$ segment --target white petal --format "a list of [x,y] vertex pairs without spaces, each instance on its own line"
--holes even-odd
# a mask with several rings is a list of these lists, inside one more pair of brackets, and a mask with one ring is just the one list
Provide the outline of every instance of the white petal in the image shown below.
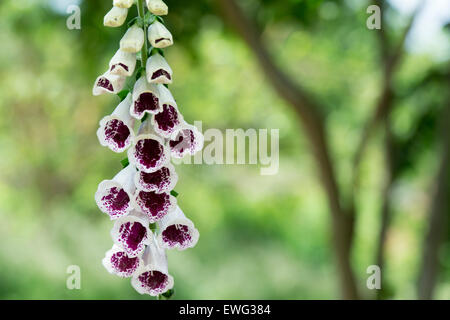
[[[129,257],[123,249],[115,244],[114,244],[112,248],[105,253],[105,257],[102,259],[102,263],[109,273],[114,274],[120,277],[130,277],[136,272],[143,266],[143,261],[141,257]],[[122,266],[124,261],[130,263],[129,265],[121,268],[121,264]]]
[[[152,231],[148,228],[149,220],[142,214],[136,211],[132,211],[129,215],[122,217],[115,222],[114,226],[111,231],[111,236],[115,244],[117,245],[125,251],[129,257],[137,257],[145,250],[145,246],[151,243],[153,236]],[[129,231],[133,229],[134,224],[137,224],[144,232],[141,237],[136,237],[136,235],[130,235]],[[133,244],[129,242],[130,240],[134,240]]]
[[[131,282],[132,286],[141,294],[148,294],[152,296],[156,296],[165,292],[173,288],[174,282],[173,277],[168,272],[167,258],[164,249],[159,247],[156,241],[152,241],[152,243],[148,246],[143,255],[144,266],[133,275]],[[150,287],[146,284],[145,279],[146,276],[153,275],[153,272],[158,272],[165,277],[164,281],[157,287]]]
[[125,8],[121,8],[114,6],[113,6],[111,10],[104,16],[104,26],[113,27],[118,27],[122,25],[125,21],[127,17],[128,11],[129,10]]
[[[126,215],[134,209],[135,205],[134,206],[133,196],[135,191],[134,176],[136,172],[136,168],[132,165],[129,165],[123,169],[111,180],[103,180],[99,185],[95,195],[95,199],[98,206],[101,211],[108,214],[112,221]],[[124,203],[122,199],[112,196],[117,196],[121,193],[128,196],[128,202]]]
[[119,49],[112,58],[109,63],[110,73],[113,74],[123,76],[131,76],[135,70],[136,62],[136,54],[124,51]]
[[113,6],[121,8],[129,8],[134,4],[134,0],[113,0]]
[[[145,76],[141,76],[136,82],[134,86],[133,93],[133,102],[130,108],[130,114],[137,119],[142,119],[145,113],[155,114],[161,112],[161,107],[159,103],[159,92],[155,84],[148,83]],[[143,94],[151,94],[151,99],[146,95]],[[147,100],[144,99],[146,96]]]
[[[173,73],[171,68],[167,62],[164,57],[157,53],[149,57],[146,64],[146,69],[147,81],[150,83],[167,84],[171,84],[172,82]],[[159,75],[155,73],[159,71],[162,70],[169,75],[164,74]]]
[[[171,211],[158,222],[160,232],[158,236],[158,241],[162,247],[169,249],[176,248],[179,250],[183,250],[194,247],[198,241],[199,237],[199,232],[195,227],[192,221],[185,216],[181,209],[177,206],[175,210]],[[178,230],[180,227],[180,232],[184,232],[188,236],[183,243],[176,242],[172,242],[164,236],[164,231],[169,227],[173,227],[175,226]],[[181,228],[186,229],[182,231]]]
[[144,39],[145,37],[143,29],[138,27],[137,25],[133,25],[133,26],[129,28],[122,38],[120,42],[120,48],[122,51],[134,53],[138,52],[141,50],[144,43]]
[[163,24],[158,21],[156,21],[148,27],[148,39],[151,44],[154,48],[164,48],[172,45],[173,44],[173,40],[172,35],[169,31]]
[[[157,171],[150,173],[146,173],[142,171],[137,172],[135,176],[135,184],[137,189],[147,191],[153,191],[157,193],[173,190],[178,181],[178,176],[173,165],[169,162],[163,167]],[[153,175],[160,174],[160,182],[159,184],[152,182],[146,182],[145,177],[149,175]]]
[[94,85],[93,90],[93,95],[96,96],[106,93],[111,93],[116,94],[121,91],[124,87],[126,78],[121,76],[112,74],[108,71],[97,78]]
[[168,14],[168,6],[161,0],[148,0],[146,1],[149,11],[152,13],[159,16],[166,15]]
[[[111,115],[105,117],[100,121],[99,125],[99,129],[97,130],[97,134],[100,144],[109,148],[113,151],[119,153],[125,151],[132,144],[134,137],[134,119],[129,113],[129,108],[132,102],[131,93],[129,93],[127,97],[119,104]],[[117,121],[120,121],[120,125],[124,125],[127,126],[130,134],[126,139],[126,141],[119,140],[119,141],[114,140],[114,133],[108,135],[108,128],[111,129],[111,125],[115,122],[117,126]],[[120,135],[118,138],[122,138]]]

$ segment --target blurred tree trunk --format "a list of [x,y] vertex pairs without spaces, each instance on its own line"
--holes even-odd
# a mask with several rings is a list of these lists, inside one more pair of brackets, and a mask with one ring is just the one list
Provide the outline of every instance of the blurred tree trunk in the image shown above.
[[450,213],[450,120],[450,103],[448,103],[442,122],[442,157],[440,166],[434,183],[435,191],[430,210],[427,235],[424,241],[422,257],[422,264],[419,277],[418,290],[418,295],[419,299],[432,299],[439,269],[438,253],[446,234]]
[[333,241],[337,262],[337,266],[341,287],[342,297],[346,299],[358,299],[358,295],[355,277],[351,265],[351,252],[354,224],[354,209],[344,209],[341,199],[329,150],[324,124],[324,120],[316,103],[306,94],[301,86],[294,84],[291,80],[275,63],[261,41],[259,35],[254,26],[243,13],[241,9],[234,0],[218,0],[223,12],[224,19],[233,27],[246,43],[255,56],[267,78],[277,92],[294,110],[298,116],[308,137],[320,172],[321,180],[327,196],[331,214]]

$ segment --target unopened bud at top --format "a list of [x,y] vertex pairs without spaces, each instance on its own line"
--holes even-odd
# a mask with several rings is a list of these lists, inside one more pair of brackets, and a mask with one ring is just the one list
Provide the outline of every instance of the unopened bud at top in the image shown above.
[[104,25],[110,27],[118,27],[122,25],[125,21],[127,17],[128,11],[129,10],[125,8],[121,8],[114,6],[113,6],[111,10],[104,16]]
[[113,0],[113,6],[121,8],[129,8],[134,4],[134,0]]
[[154,14],[160,16],[169,14],[168,13],[168,6],[161,0],[146,0],[147,6],[150,12]]

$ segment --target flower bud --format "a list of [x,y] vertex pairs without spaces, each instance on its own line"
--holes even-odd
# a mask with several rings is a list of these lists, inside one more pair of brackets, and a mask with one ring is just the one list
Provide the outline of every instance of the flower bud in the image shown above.
[[161,0],[146,0],[147,6],[149,11],[154,14],[160,16],[169,14],[168,13],[168,8],[166,4]]
[[141,126],[137,136],[135,137],[133,145],[127,151],[129,161],[140,170],[148,173],[155,172],[167,164],[170,159],[169,151],[161,138],[156,135],[152,129],[150,121],[146,120]]
[[172,133],[169,143],[170,150],[171,152],[171,156],[175,158],[182,158],[188,153],[192,155],[199,151],[203,148],[204,139],[202,134],[198,130],[195,126],[188,124],[184,122],[177,130]]
[[130,215],[121,218],[116,221],[111,231],[111,236],[115,244],[119,246],[130,257],[138,257],[144,250],[146,245],[150,244],[153,238],[151,230],[148,228],[149,222],[147,218],[142,214],[134,210]]
[[112,114],[103,118],[100,122],[100,126],[97,132],[97,134],[100,144],[107,147],[113,151],[119,153],[125,151],[132,143],[134,136],[134,118],[129,113],[129,109],[132,102],[131,94],[128,95],[116,108]]
[[111,93],[115,94],[121,91],[124,87],[126,78],[121,76],[112,74],[108,71],[97,78],[94,85],[93,90],[93,95],[96,96],[106,93]]
[[129,257],[125,251],[120,247],[115,244],[110,250],[106,252],[105,256],[102,261],[103,266],[106,268],[109,273],[114,274],[118,276],[123,278],[130,277],[143,265],[143,260],[139,257]]
[[146,65],[146,74],[148,83],[168,84],[172,84],[172,75],[173,73],[171,68],[167,62],[164,57],[157,53],[148,58]]
[[158,113],[152,118],[152,122],[155,132],[165,138],[170,138],[173,132],[179,128],[182,124],[184,122],[183,117],[178,110],[177,105],[170,91],[163,85],[158,85],[159,99],[160,106],[162,107],[162,111]]
[[129,8],[134,4],[134,0],[113,0],[113,6],[121,8]]
[[158,90],[155,84],[149,84],[147,81],[145,76],[141,76],[136,82],[134,86],[133,93],[133,102],[130,108],[130,114],[137,119],[142,119],[145,113],[153,114],[158,113],[161,109],[159,102],[158,94]]
[[119,49],[112,58],[109,63],[109,72],[112,74],[122,76],[131,76],[135,70],[136,62],[136,54],[124,51]]
[[129,165],[123,169],[111,180],[104,180],[99,185],[95,197],[96,203],[101,211],[109,215],[111,220],[114,220],[126,215],[133,209],[134,205],[132,201],[135,190],[134,180],[134,176],[136,172],[136,168],[132,165]]
[[145,40],[144,30],[135,24],[128,29],[120,41],[120,49],[123,51],[133,53],[139,52],[142,48]]
[[172,45],[173,44],[173,40],[172,35],[169,31],[163,24],[158,21],[156,21],[148,27],[148,39],[151,44],[154,48],[164,48]]
[[122,25],[125,21],[127,17],[128,11],[129,10],[125,8],[121,8],[114,6],[113,6],[111,10],[104,16],[104,26],[113,27],[118,27]]
[[142,171],[137,172],[135,176],[135,184],[138,189],[149,192],[152,191],[158,193],[166,192],[172,190],[175,186],[178,180],[178,176],[172,164],[168,163],[165,166],[155,172],[149,173]]
[[132,278],[131,283],[135,290],[141,294],[148,294],[152,296],[156,296],[165,292],[173,288],[174,282],[173,277],[168,272],[168,265],[165,250],[158,245],[157,241],[152,241],[152,243],[148,246],[144,252],[143,257],[144,266],[139,269]]
[[151,223],[154,223],[162,218],[175,208],[177,202],[175,197],[166,192],[161,193],[157,193],[152,191],[148,192],[137,189],[134,200],[137,208],[147,216]]
[[181,209],[177,205],[176,209],[170,212],[159,221],[160,233],[158,237],[159,242],[163,248],[171,249],[176,248],[179,250],[184,250],[195,246],[199,238],[199,233],[190,219],[186,218]]

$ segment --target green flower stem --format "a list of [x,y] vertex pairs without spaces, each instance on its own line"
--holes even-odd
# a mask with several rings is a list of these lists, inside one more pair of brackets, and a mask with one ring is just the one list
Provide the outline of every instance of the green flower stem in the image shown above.
[[[146,63],[148,58],[148,53],[147,34],[147,27],[144,22],[144,28],[143,26],[144,32],[144,44],[141,51],[141,65],[144,69],[146,67]],[[145,9],[144,0],[138,0],[137,3],[138,14],[140,18],[141,18],[143,22],[145,18]]]

